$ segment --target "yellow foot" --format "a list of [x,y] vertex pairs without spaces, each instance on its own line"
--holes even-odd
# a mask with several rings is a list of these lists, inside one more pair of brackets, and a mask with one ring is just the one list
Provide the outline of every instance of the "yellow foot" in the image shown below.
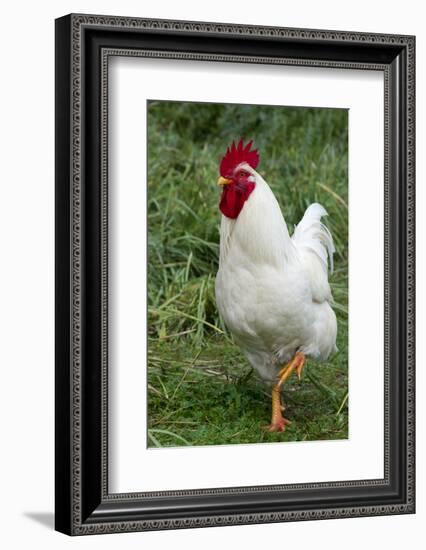
[[272,417],[271,424],[262,428],[265,430],[271,432],[281,432],[285,431],[286,426],[292,423],[281,415],[284,410],[284,408],[281,402],[281,387],[294,371],[295,371],[299,379],[300,379],[305,361],[305,356],[302,352],[297,352],[291,361],[280,370],[278,374],[278,378],[276,383],[272,389]]
[[266,426],[262,427],[264,431],[273,432],[284,432],[287,426],[291,424],[291,421],[283,417],[277,419],[270,424]]
[[295,357],[295,369],[299,380],[301,379],[301,375],[305,364],[305,357],[302,353],[297,353]]
[[277,377],[280,387],[286,381],[294,370],[295,370],[299,379],[300,380],[304,365],[305,365],[305,356],[302,352],[297,352],[293,358],[288,364],[284,365],[282,369],[278,373]]

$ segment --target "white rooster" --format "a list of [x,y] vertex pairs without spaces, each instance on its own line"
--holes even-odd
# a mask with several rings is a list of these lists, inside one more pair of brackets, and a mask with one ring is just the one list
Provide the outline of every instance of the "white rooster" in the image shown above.
[[328,258],[332,271],[334,247],[331,234],[321,222],[321,217],[327,214],[321,204],[311,204],[290,237],[281,209],[270,187],[256,171],[259,160],[258,150],[251,150],[252,140],[245,147],[241,139],[237,146],[233,142],[221,162],[218,184],[223,187],[220,205],[222,216],[220,234],[220,259],[216,282],[216,300],[220,314],[250,363],[264,380],[272,383],[272,417],[270,425],[265,427],[270,431],[283,431],[290,421],[283,417],[284,408],[281,403],[281,387],[294,370],[300,377],[307,355],[323,362],[336,350],[337,323],[335,313],[331,307],[332,297],[328,279]]

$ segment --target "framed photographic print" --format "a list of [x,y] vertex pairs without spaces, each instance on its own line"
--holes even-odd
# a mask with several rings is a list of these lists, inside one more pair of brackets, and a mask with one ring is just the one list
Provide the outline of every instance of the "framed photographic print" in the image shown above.
[[412,513],[414,509],[414,241],[415,37],[405,36],[71,14],[56,21],[56,529],[71,535]]

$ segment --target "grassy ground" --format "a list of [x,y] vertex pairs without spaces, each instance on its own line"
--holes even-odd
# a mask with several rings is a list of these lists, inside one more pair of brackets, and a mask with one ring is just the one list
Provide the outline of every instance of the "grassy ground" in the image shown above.
[[[196,445],[331,439],[347,438],[348,432],[347,389],[347,238],[347,111],[331,109],[288,108],[161,102],[150,102],[148,112],[148,367],[148,446]],[[333,235],[336,247],[335,268],[331,281],[338,321],[338,352],[325,364],[317,365],[309,360],[302,381],[292,378],[284,387],[283,396],[292,425],[283,433],[265,433],[259,428],[270,420],[270,391],[257,378],[218,316],[214,296],[214,280],[218,263],[220,213],[218,209],[219,192],[216,185],[219,161],[231,141],[240,137],[254,139],[260,153],[259,171],[270,185],[277,197],[291,231],[310,202],[319,201],[328,211],[327,223]]]

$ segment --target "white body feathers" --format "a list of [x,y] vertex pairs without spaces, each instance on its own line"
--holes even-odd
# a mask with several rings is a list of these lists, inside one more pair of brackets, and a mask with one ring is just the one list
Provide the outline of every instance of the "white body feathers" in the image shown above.
[[290,238],[280,207],[270,188],[260,175],[245,163],[242,167],[253,175],[256,185],[237,218],[232,220],[222,215],[220,234],[220,259],[216,282],[216,299],[218,308],[227,326],[249,361],[263,379],[273,382],[279,369],[298,351],[319,360],[326,360],[336,348],[337,321],[330,305],[332,298],[327,271],[329,258],[332,270],[333,241],[329,231],[319,220],[327,213],[320,204],[311,204]]

